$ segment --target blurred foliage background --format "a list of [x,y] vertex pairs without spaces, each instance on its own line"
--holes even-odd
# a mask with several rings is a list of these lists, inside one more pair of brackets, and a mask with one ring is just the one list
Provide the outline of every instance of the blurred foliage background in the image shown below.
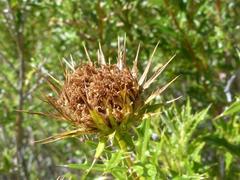
[[[164,114],[152,120],[151,132],[163,137],[161,129],[164,126],[161,119],[167,118],[173,120],[177,115],[171,112],[178,112],[182,123],[190,119],[190,127],[194,116],[183,114],[187,96],[191,102],[191,108],[193,112],[199,112],[211,105],[205,120],[195,129],[192,139],[186,141],[182,150],[191,148],[192,140],[201,135],[208,135],[201,139],[201,146],[197,164],[192,165],[189,156],[193,151],[182,152],[177,159],[171,159],[173,164],[176,161],[187,162],[183,167],[192,167],[190,174],[195,172],[199,169],[213,179],[240,179],[240,135],[239,102],[236,98],[240,91],[240,58],[238,53],[240,38],[240,1],[234,0],[217,0],[213,1],[195,0],[147,0],[141,1],[113,0],[99,1],[71,0],[67,1],[59,0],[52,1],[28,0],[0,0],[0,143],[0,179],[55,179],[60,176],[73,177],[77,178],[81,176],[81,171],[64,168],[58,165],[83,162],[94,153],[93,145],[81,142],[81,138],[69,139],[56,143],[45,145],[34,144],[34,141],[54,134],[68,128],[67,124],[59,123],[53,119],[15,112],[19,109],[48,112],[52,111],[40,99],[42,94],[48,93],[44,79],[44,74],[49,73],[60,79],[64,77],[60,62],[62,58],[71,59],[71,56],[78,63],[86,60],[82,44],[85,43],[91,55],[95,59],[99,41],[101,42],[105,56],[112,61],[116,61],[117,51],[117,37],[126,34],[128,63],[132,64],[139,42],[141,46],[139,69],[142,70],[155,45],[160,42],[157,52],[154,58],[154,66],[150,71],[154,71],[156,66],[167,61],[174,53],[178,54],[159,80],[159,84],[163,84],[178,75],[182,75],[161,98],[166,101],[182,95],[182,100],[176,102],[175,107],[166,107],[162,110]],[[186,172],[190,172],[185,169],[180,171],[178,167],[171,165],[166,172],[162,166],[167,167],[165,156],[158,153],[160,165],[158,170],[170,176],[158,176],[164,179],[170,179],[176,175],[180,177]],[[175,146],[178,141],[169,132],[163,136],[171,142],[166,150],[168,156],[174,156],[179,147]],[[229,105],[233,110],[218,117]],[[176,128],[186,127],[185,131],[189,130],[189,124],[182,125],[177,123]],[[166,146],[156,146],[152,143],[148,148],[166,148]]]

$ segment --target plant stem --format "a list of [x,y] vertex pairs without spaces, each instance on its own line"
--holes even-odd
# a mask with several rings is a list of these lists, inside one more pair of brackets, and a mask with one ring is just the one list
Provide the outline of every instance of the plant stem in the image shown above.
[[[5,2],[5,8],[7,9],[5,17],[6,22],[6,26],[9,32],[15,43],[16,49],[16,54],[19,61],[18,74],[18,83],[17,90],[15,86],[11,86],[18,91],[18,102],[17,109],[21,111],[24,107],[25,100],[24,95],[25,91],[24,89],[25,79],[26,57],[24,42],[25,42],[24,35],[24,30],[26,18],[26,14],[25,7],[26,3],[18,2],[16,7],[20,7],[18,8],[12,8],[13,6],[10,0],[6,1]],[[22,113],[23,112],[17,112],[16,115],[16,120],[15,124],[16,128],[16,134],[17,164],[18,172],[16,179],[29,179],[29,175],[28,170],[26,159],[24,157],[24,132],[23,125],[24,117]]]
[[[127,152],[127,143],[125,141],[118,132],[116,132],[115,137],[121,150],[124,150],[122,151]],[[135,171],[134,173],[132,168],[133,164],[133,163],[129,156],[128,155],[125,159],[125,160],[127,164],[127,165],[132,172],[133,179],[139,179],[138,175],[137,175]]]

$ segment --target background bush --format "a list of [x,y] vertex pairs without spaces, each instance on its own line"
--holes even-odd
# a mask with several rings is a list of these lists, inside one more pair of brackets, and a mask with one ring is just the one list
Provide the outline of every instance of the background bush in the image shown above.
[[[47,93],[44,82],[43,75],[47,73],[53,74],[59,78],[63,78],[60,62],[62,58],[70,59],[70,54],[78,63],[85,60],[82,43],[85,42],[92,57],[96,57],[97,43],[101,42],[105,56],[113,61],[117,58],[117,37],[127,35],[127,46],[128,62],[131,66],[139,43],[141,44],[140,63],[140,70],[142,70],[155,45],[160,42],[158,50],[154,58],[154,66],[166,62],[174,53],[178,53],[174,60],[158,81],[162,85],[177,75],[182,75],[160,99],[166,101],[182,95],[182,99],[172,106],[167,105],[161,109],[160,114],[152,119],[148,129],[149,133],[146,143],[147,159],[141,159],[142,154],[138,154],[136,161],[135,168],[146,176],[165,179],[180,178],[192,178],[209,177],[217,179],[239,179],[240,169],[239,151],[240,147],[239,101],[237,97],[240,91],[240,59],[238,52],[240,37],[240,26],[239,22],[240,2],[233,0],[200,1],[169,0],[129,1],[121,0],[93,1],[77,0],[65,1],[59,0],[53,1],[23,0],[0,0],[0,61],[1,65],[0,76],[0,179],[55,179],[60,176],[76,178],[80,177],[83,171],[68,169],[57,165],[77,163],[90,162],[96,145],[91,143],[83,143],[80,138],[66,140],[56,143],[45,145],[32,144],[34,141],[51,135],[69,128],[67,124],[59,123],[53,119],[18,113],[15,109],[24,109],[34,111],[52,111],[39,99],[42,93]],[[92,177],[107,172],[116,177],[120,170],[120,160],[115,165],[117,169],[115,173],[113,168],[90,172]],[[137,129],[138,134],[136,149],[143,146],[138,143],[142,136],[147,136],[146,132],[140,129],[145,128],[145,122]],[[150,139],[154,134],[158,137],[157,141]],[[188,96],[191,103],[185,103]],[[211,105],[206,113],[204,109]],[[205,114],[200,116],[204,110]],[[103,162],[107,163],[106,158]]]

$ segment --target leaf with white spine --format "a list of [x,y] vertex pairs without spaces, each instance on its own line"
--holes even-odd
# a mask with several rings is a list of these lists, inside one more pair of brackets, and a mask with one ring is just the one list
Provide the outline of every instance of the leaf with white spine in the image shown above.
[[151,55],[146,68],[145,69],[141,77],[138,82],[140,86],[142,85],[147,77],[147,75],[149,71],[152,61],[153,57],[160,42],[160,40],[155,47],[152,54]]
[[157,96],[159,95],[169,87],[179,76],[176,77],[164,86],[159,88],[153,93],[149,96],[145,102],[145,104],[147,104]]
[[138,58],[140,49],[140,43],[139,43],[136,55],[132,69],[132,71],[131,71],[134,77],[137,78],[138,74],[138,70],[137,66],[138,62]]
[[150,79],[145,83],[144,82],[143,89],[147,89],[155,80],[165,69],[169,63],[173,60],[176,55],[175,53],[170,59],[171,60],[167,60],[169,61],[163,65],[164,66],[159,67]]

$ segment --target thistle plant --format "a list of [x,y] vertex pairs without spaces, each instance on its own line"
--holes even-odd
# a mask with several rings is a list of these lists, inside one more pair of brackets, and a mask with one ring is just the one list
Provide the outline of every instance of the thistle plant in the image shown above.
[[[159,44],[157,44],[152,53],[142,75],[139,75],[137,66],[139,57],[140,45],[138,47],[135,59],[134,59],[132,68],[128,68],[126,61],[126,41],[122,42],[118,39],[118,51],[117,64],[112,64],[106,61],[101,46],[97,52],[98,58],[97,63],[91,59],[85,45],[84,47],[88,62],[79,66],[75,67],[70,63],[66,61],[68,67],[65,71],[65,82],[61,83],[51,76],[53,80],[47,80],[51,88],[57,96],[47,96],[45,101],[49,104],[57,111],[51,116],[62,119],[72,124],[75,129],[38,141],[41,143],[48,143],[60,140],[69,137],[73,137],[81,135],[95,134],[99,137],[100,141],[95,157],[96,159],[104,148],[108,137],[113,135],[114,140],[122,150],[127,151],[129,146],[125,137],[129,134],[131,128],[140,123],[146,113],[151,113],[150,108],[154,105],[150,102],[162,93],[177,77],[165,85],[158,88],[149,94],[147,90],[155,81],[171,61],[174,56],[158,69],[147,79],[153,59],[154,54]],[[128,166],[131,167],[131,159],[127,157],[126,161]]]

